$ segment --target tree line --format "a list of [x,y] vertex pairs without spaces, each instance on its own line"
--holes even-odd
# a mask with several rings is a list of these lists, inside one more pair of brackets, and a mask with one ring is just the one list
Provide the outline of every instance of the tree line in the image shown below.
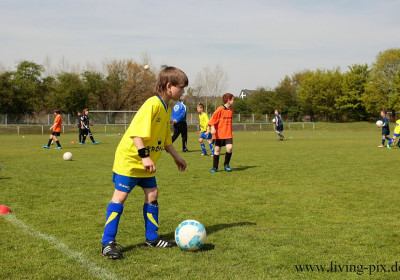
[[274,89],[258,88],[250,96],[243,99],[236,98],[234,107],[236,113],[247,113],[272,114],[275,109],[279,109],[283,115],[296,121],[307,119],[330,121],[366,121],[376,118],[382,109],[389,111],[392,117],[396,119],[396,112],[400,112],[400,49],[389,49],[378,54],[374,63],[370,66],[366,64],[349,66],[347,72],[342,73],[339,68],[329,69],[305,70],[286,77]]
[[104,64],[104,71],[83,71],[82,73],[62,72],[55,75],[44,76],[44,66],[28,61],[23,61],[19,63],[15,71],[1,71],[0,76],[0,114],[29,114],[41,112],[52,112],[53,108],[58,108],[65,113],[73,113],[84,108],[100,110],[137,110],[144,101],[154,93],[156,81],[156,73],[145,69],[143,64],[130,60],[112,60]]
[[[279,109],[282,115],[295,121],[307,119],[330,121],[368,121],[378,116],[381,109],[385,109],[392,113],[392,117],[396,117],[396,112],[400,112],[400,49],[388,49],[378,54],[373,65],[361,64],[350,65],[345,73],[340,68],[309,70],[304,70],[283,78],[275,88],[260,87],[245,99],[235,98],[235,113],[250,114],[273,114],[275,109]],[[79,73],[63,71],[54,75],[45,75],[44,66],[28,61],[21,61],[14,71],[0,71],[0,114],[28,114],[42,112],[50,112],[56,107],[66,113],[73,113],[82,108],[101,110],[137,110],[144,101],[154,93],[157,73],[144,69],[144,63],[127,60],[112,60],[104,63],[103,71],[92,71],[86,70]],[[217,105],[216,96],[223,94],[229,79],[221,66],[217,65],[214,69],[207,67],[197,76],[193,84],[186,90],[187,94],[204,103],[211,110]]]

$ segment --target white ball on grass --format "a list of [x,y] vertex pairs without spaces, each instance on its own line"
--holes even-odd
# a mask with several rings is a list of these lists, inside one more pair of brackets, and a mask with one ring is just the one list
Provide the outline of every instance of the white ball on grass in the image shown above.
[[72,153],[68,152],[66,152],[65,154],[64,152],[63,159],[67,161],[71,161],[73,156]]

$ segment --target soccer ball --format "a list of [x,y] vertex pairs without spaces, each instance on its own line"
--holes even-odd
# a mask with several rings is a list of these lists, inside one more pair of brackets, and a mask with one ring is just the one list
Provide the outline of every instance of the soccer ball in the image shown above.
[[175,231],[175,240],[178,245],[182,250],[189,251],[195,251],[200,249],[204,244],[206,240],[206,231],[204,226],[199,222],[195,220],[185,220],[179,224]]
[[376,123],[376,126],[382,126],[383,125],[383,121],[382,120],[378,120]]
[[276,122],[275,118],[271,120],[272,123],[276,123]]
[[150,69],[149,68],[149,65],[146,64],[146,66],[145,64],[143,68],[146,70]]
[[67,161],[71,161],[73,156],[72,153],[68,152],[66,152],[65,154],[64,152],[63,159]]

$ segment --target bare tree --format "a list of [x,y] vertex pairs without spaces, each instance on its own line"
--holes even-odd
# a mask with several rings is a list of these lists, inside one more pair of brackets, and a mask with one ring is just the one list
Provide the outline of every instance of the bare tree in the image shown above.
[[194,90],[197,96],[204,98],[207,113],[208,109],[208,101],[213,99],[214,103],[214,107],[216,107],[216,98],[222,95],[228,86],[229,76],[219,64],[212,69],[210,66],[205,67],[202,71],[196,75],[195,81],[195,85]]

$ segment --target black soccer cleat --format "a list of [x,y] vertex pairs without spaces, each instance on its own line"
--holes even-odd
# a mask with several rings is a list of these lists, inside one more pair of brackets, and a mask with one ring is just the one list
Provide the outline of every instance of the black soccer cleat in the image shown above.
[[177,243],[174,241],[163,240],[161,236],[159,236],[156,240],[152,241],[150,241],[146,239],[145,244],[147,246],[151,247],[155,247],[168,248],[177,246]]
[[122,258],[122,254],[119,248],[123,248],[123,246],[119,244],[118,244],[114,241],[112,241],[107,244],[103,245],[102,244],[102,249],[101,251],[103,256],[107,257],[110,259],[120,259]]

